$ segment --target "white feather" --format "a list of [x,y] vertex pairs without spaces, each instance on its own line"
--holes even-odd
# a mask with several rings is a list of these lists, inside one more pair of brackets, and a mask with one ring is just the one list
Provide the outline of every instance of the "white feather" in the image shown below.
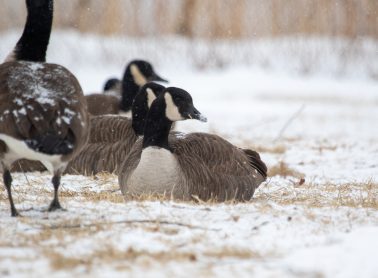
[[156,96],[151,88],[148,88],[146,89],[147,93],[148,107],[150,108],[152,104],[152,103],[156,98]]
[[179,121],[184,119],[180,113],[177,106],[174,103],[172,97],[170,93],[165,93],[164,98],[165,98],[166,106],[166,117],[170,120],[174,122],[175,121]]
[[3,161],[10,166],[15,161],[19,159],[25,158],[25,159],[41,161],[52,174],[56,169],[63,168],[65,163],[61,161],[62,155],[50,155],[41,153],[34,150],[28,147],[24,141],[18,140],[12,137],[5,134],[0,134],[0,140],[4,141],[9,149],[9,150],[5,155]]
[[140,71],[138,67],[134,64],[130,65],[131,73],[136,84],[141,87],[142,86],[147,83],[147,79],[146,78]]
[[130,176],[130,177],[127,183],[128,192],[132,194],[172,194],[177,183],[179,166],[176,158],[171,152],[163,148],[149,147],[142,151],[140,162],[137,167]]

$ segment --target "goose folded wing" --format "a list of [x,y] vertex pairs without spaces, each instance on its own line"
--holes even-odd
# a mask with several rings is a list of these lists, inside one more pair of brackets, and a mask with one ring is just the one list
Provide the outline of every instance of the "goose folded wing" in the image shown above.
[[203,200],[214,199],[218,201],[230,200],[234,199],[239,200],[249,200],[253,195],[255,189],[263,179],[259,176],[258,172],[251,169],[248,159],[242,151],[225,140],[218,136],[214,135],[199,133],[192,133],[178,140],[172,140],[170,143],[177,157],[184,175],[189,187],[189,191]]

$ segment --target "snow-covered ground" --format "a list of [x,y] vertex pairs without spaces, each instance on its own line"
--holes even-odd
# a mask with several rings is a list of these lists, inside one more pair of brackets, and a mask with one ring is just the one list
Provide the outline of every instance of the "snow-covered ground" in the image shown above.
[[[184,42],[170,39],[173,43],[155,41],[153,46],[148,45],[149,41],[140,41],[141,49],[137,51],[138,42],[134,41],[131,45],[114,38],[104,44],[97,42],[105,39],[89,37],[81,42],[77,34],[60,33],[52,37],[49,61],[63,64],[75,73],[86,92],[99,91],[106,77],[121,76],[126,60],[133,57],[145,58],[154,63],[157,72],[171,81],[170,85],[184,88],[192,94],[196,107],[210,119],[207,124],[191,121],[180,123],[178,129],[188,132],[205,131],[220,134],[239,146],[256,148],[270,168],[270,177],[257,191],[252,202],[235,204],[186,203],[158,200],[142,200],[125,203],[117,185],[117,177],[110,175],[99,175],[95,177],[67,176],[62,178],[61,201],[68,211],[49,213],[44,211],[52,197],[52,188],[49,175],[42,173],[14,174],[14,199],[23,217],[15,219],[9,217],[9,205],[4,187],[0,186],[0,277],[16,276],[21,277],[69,277],[76,275],[91,277],[109,276],[152,277],[230,277],[376,277],[378,270],[376,259],[378,254],[378,83],[371,74],[378,66],[378,42],[366,42],[370,64],[355,60],[355,74],[348,68],[341,77],[331,70],[327,72],[327,65],[337,69],[335,54],[328,53],[328,61],[316,61],[320,65],[313,68],[313,74],[303,76],[289,64],[287,72],[276,65],[271,71],[250,62],[252,66],[236,62],[225,68],[199,68],[190,64],[189,48]],[[0,57],[4,57],[17,39],[17,32],[1,35]],[[216,48],[225,61],[236,49]],[[281,53],[281,62],[290,63],[290,58]],[[266,51],[276,49],[269,42]],[[197,63],[203,53],[197,49]],[[237,53],[237,60],[244,53]],[[186,48],[184,53],[176,52]]]

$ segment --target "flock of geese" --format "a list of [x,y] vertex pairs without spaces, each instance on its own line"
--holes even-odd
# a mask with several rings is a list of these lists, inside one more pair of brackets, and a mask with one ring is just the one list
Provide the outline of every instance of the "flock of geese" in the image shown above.
[[92,175],[104,171],[117,174],[120,188],[126,199],[145,194],[164,196],[180,200],[212,200],[216,201],[235,200],[244,201],[252,199],[255,189],[267,178],[267,168],[256,151],[238,148],[219,136],[206,133],[194,133],[186,134],[171,130],[175,122],[190,119],[206,121],[205,117],[195,108],[190,94],[182,89],[174,87],[165,87],[152,81],[168,82],[159,76],[148,62],[140,60],[131,61],[126,68],[122,81],[113,78],[105,84],[104,92],[85,96],[78,81],[70,71],[62,66],[46,62],[46,56],[53,20],[53,0],[26,0],[28,14],[23,33],[12,52],[0,66],[0,158],[4,184],[7,191],[12,216],[19,215],[13,201],[11,188],[12,180],[11,171],[41,171],[48,170],[52,175],[52,183],[54,187],[54,196],[48,211],[61,210],[58,194],[61,177],[64,173],[83,175]]

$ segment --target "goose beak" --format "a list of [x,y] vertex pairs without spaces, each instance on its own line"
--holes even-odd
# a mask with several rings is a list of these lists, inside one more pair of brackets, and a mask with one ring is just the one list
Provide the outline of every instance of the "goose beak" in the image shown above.
[[190,113],[188,113],[188,117],[191,119],[195,119],[200,121],[203,122],[207,122],[207,118],[203,115],[194,107],[193,106],[193,111]]
[[148,80],[149,81],[156,81],[168,83],[168,80],[165,79],[159,76],[158,74],[154,73],[152,75]]

